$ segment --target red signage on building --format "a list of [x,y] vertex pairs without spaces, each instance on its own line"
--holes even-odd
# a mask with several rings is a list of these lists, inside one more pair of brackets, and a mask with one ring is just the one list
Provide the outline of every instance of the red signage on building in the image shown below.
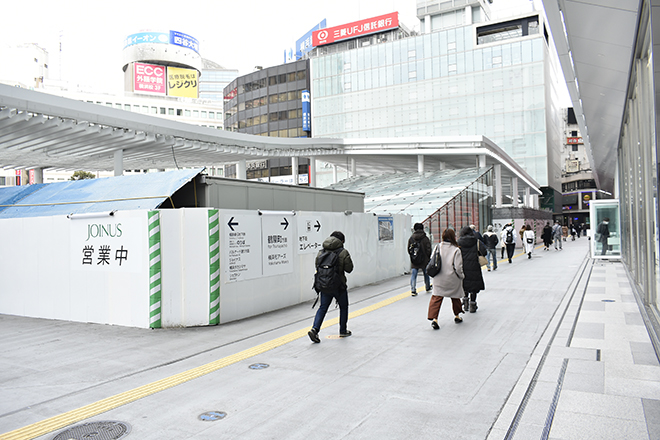
[[567,140],[567,144],[583,144],[583,140],[582,137],[568,137]]
[[165,66],[138,63],[134,63],[134,92],[139,93],[144,93],[164,95],[166,94],[165,72]]
[[319,46],[332,43],[343,40],[351,39],[356,37],[384,31],[390,29],[398,28],[399,24],[398,17],[398,12],[391,13],[334,27],[322,29],[313,32],[312,37],[312,46]]

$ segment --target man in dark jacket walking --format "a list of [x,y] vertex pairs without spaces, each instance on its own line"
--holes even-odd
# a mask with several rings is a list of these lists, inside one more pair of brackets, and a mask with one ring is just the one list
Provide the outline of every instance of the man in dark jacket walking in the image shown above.
[[599,235],[596,240],[601,243],[601,255],[605,255],[609,247],[608,244],[608,239],[610,235],[609,226],[609,218],[604,218],[604,220],[598,225],[596,230],[596,234],[600,234]]
[[323,248],[317,256],[317,260],[325,250],[336,252],[338,257],[338,265],[337,269],[342,281],[337,289],[332,292],[320,292],[320,305],[315,316],[312,328],[307,334],[314,343],[320,343],[319,332],[328,309],[331,303],[333,298],[336,298],[340,311],[339,324],[339,333],[341,337],[346,337],[351,336],[352,332],[347,330],[348,312],[348,307],[347,282],[345,273],[352,273],[354,266],[350,254],[343,246],[345,241],[345,237],[343,233],[339,231],[334,231],[323,243]]
[[497,270],[497,261],[496,254],[497,252],[496,247],[499,242],[497,234],[493,232],[493,228],[492,224],[487,226],[487,231],[483,236],[488,254],[487,257],[488,264],[487,265],[487,270],[490,271],[491,261],[492,257],[493,270]]
[[424,231],[424,226],[420,223],[415,223],[413,233],[409,239],[408,244],[408,251],[411,263],[411,296],[417,296],[416,288],[418,271],[421,269],[423,273],[426,290],[428,293],[432,288],[429,275],[427,274],[426,267],[430,259],[432,248],[430,240]]
[[471,228],[466,226],[461,229],[458,244],[461,250],[463,261],[463,271],[465,276],[463,280],[463,288],[465,296],[463,299],[463,307],[466,312],[474,313],[477,309],[477,302],[476,304],[477,293],[485,288],[481,267],[478,258],[479,255],[485,256],[485,252],[479,252],[478,240]]

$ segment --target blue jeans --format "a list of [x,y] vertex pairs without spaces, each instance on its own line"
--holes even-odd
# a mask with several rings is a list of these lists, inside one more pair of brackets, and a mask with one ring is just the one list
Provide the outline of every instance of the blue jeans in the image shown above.
[[347,329],[348,313],[348,297],[346,288],[342,287],[335,293],[320,293],[320,305],[314,318],[313,329],[320,330],[324,319],[328,309],[331,304],[333,299],[337,297],[337,302],[340,310],[339,323],[339,333],[342,334],[346,333]]
[[418,271],[421,270],[423,271],[425,286],[427,291],[431,290],[431,285],[430,278],[426,271],[425,267],[421,269],[416,268],[412,268],[411,282],[411,288],[412,292],[416,292],[416,288]]
[[496,254],[497,250],[495,248],[491,249],[489,249],[491,248],[487,249],[487,262],[488,260],[487,268],[490,269],[491,262],[491,258],[492,256],[493,265],[493,269],[497,269],[497,261]]

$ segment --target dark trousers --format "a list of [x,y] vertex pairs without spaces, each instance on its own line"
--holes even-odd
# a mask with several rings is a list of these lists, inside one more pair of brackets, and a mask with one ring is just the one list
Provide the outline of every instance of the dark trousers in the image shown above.
[[507,256],[510,261],[513,256],[515,251],[515,244],[506,244]]
[[[432,295],[429,303],[428,314],[428,320],[433,320],[438,318],[439,313],[442,302],[444,297]],[[459,298],[449,298],[451,299],[454,315],[458,316],[461,313],[463,313],[461,301]]]
[[333,299],[336,298],[340,310],[339,323],[339,333],[341,334],[346,333],[348,317],[348,297],[346,288],[341,288],[335,293],[320,293],[320,305],[315,317],[313,325],[313,329],[320,330],[324,319],[328,309],[331,304]]

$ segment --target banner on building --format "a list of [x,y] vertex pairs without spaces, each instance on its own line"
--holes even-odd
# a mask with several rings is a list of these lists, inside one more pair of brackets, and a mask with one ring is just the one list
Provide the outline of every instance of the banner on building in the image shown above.
[[141,63],[134,63],[134,84],[133,91],[136,93],[140,93],[162,95],[166,95],[166,88],[165,79],[166,67],[164,66]]
[[386,31],[386,30],[398,28],[399,24],[398,16],[398,12],[391,13],[334,27],[314,31],[312,35],[312,46],[319,46],[370,34]]
[[167,94],[170,96],[186,97],[193,98],[198,98],[198,72],[193,69],[185,69],[183,68],[167,67]]

